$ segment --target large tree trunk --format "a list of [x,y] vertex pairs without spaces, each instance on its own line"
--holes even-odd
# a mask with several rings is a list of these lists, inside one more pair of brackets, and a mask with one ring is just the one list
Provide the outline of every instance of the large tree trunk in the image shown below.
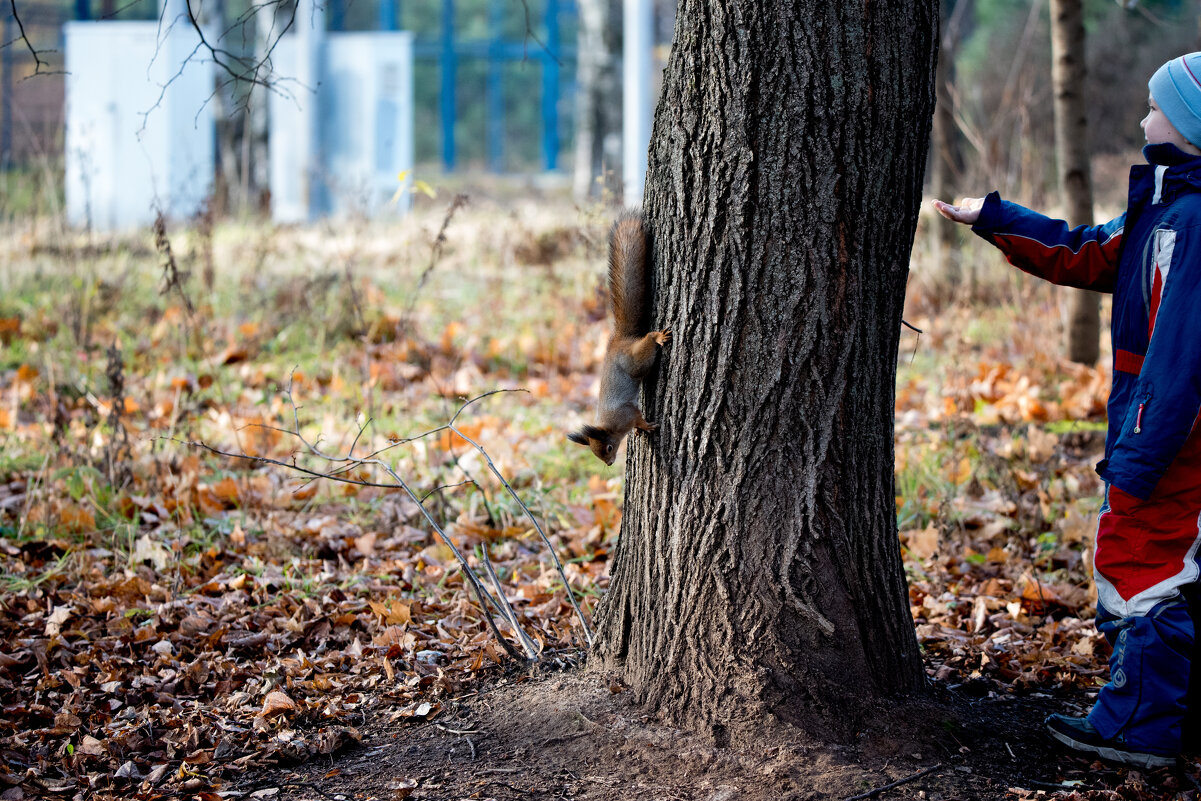
[[[1071,225],[1092,224],[1093,202],[1084,88],[1085,80],[1085,33],[1081,0],[1051,0],[1052,76],[1054,91],[1055,132],[1059,182],[1067,219]],[[1099,359],[1100,318],[1100,294],[1086,290],[1070,289],[1068,295],[1067,351],[1071,361],[1092,365]]]
[[654,324],[675,331],[647,397],[647,416],[662,426],[649,438],[638,436],[629,448],[624,520],[608,596],[600,615],[596,661],[626,682],[649,709],[675,722],[710,725],[719,743],[743,716],[853,726],[856,710],[882,695],[912,690],[923,680],[897,538],[894,490],[894,381],[902,308],[929,137],[938,15],[936,4],[916,0],[801,4],[776,0],[682,0],[652,138],[645,205],[653,242]]

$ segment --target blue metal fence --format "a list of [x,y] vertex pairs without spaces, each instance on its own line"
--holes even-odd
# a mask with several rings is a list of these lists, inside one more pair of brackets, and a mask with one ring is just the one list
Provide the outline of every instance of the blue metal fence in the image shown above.
[[[524,13],[510,0],[489,0],[487,8],[489,36],[481,38],[461,38],[456,35],[456,0],[440,0],[438,35],[419,35],[414,46],[415,59],[438,65],[439,77],[438,99],[441,161],[444,169],[450,171],[457,167],[456,137],[459,67],[466,61],[483,61],[486,65],[484,90],[486,147],[484,156],[491,171],[503,171],[505,152],[505,107],[503,67],[506,63],[533,62],[541,70],[540,132],[543,167],[548,171],[557,169],[562,141],[559,122],[559,102],[572,88],[563,81],[563,67],[573,65],[576,56],[574,43],[564,45],[561,35],[563,21],[578,14],[573,0],[546,0],[539,20],[545,33],[542,44],[530,40],[505,38],[502,33],[506,21],[515,13]],[[381,30],[394,30],[403,23],[403,0],[379,0],[377,23]],[[342,29],[348,0],[330,0],[328,18],[331,31]]]
[[[415,41],[414,58],[438,68],[438,121],[441,163],[448,172],[457,167],[456,138],[459,69],[465,62],[484,63],[485,163],[490,171],[503,171],[506,153],[506,128],[505,65],[528,62],[540,70],[539,135],[542,167],[549,171],[558,169],[563,138],[560,122],[560,101],[569,97],[574,87],[575,44],[571,36],[565,44],[561,31],[578,15],[575,0],[542,0],[542,7],[529,3],[538,13],[530,22],[539,28],[542,39],[506,37],[504,30],[507,22],[513,28],[513,14],[525,14],[521,4],[508,0],[487,0],[487,36],[459,37],[456,31],[456,0],[435,0],[440,3],[437,31],[423,30]],[[360,12],[355,14],[354,28],[377,26],[380,30],[396,30],[404,23],[404,0],[379,0],[376,12],[364,18]],[[11,104],[11,63],[14,47],[0,47],[0,112]],[[353,0],[327,0],[327,26],[334,31],[346,29]],[[95,0],[71,0],[62,11],[78,20],[96,19]],[[11,114],[0,113],[0,153],[10,153],[12,145]],[[0,28],[7,28],[0,41],[9,42],[14,36],[8,14],[0,12]],[[153,14],[155,0],[142,0],[135,11]]]

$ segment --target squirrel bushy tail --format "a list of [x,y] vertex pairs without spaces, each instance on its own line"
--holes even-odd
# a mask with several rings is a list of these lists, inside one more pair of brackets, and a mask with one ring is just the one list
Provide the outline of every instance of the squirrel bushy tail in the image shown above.
[[634,212],[624,212],[615,223],[610,234],[609,278],[610,302],[614,317],[614,333],[620,337],[640,337],[648,331],[648,315],[649,276],[647,262],[647,239],[641,214]]
[[610,296],[614,319],[614,329],[607,345],[600,376],[600,396],[595,425],[587,425],[567,435],[571,441],[587,447],[607,465],[613,465],[619,445],[631,431],[652,432],[658,427],[644,418],[637,402],[642,381],[653,367],[660,349],[671,341],[671,330],[650,331],[648,237],[641,215],[635,212],[626,212],[619,217],[611,230],[609,270]]

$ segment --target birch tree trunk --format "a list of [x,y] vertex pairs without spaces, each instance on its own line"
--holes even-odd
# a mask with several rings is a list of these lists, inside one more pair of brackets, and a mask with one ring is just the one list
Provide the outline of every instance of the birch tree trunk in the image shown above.
[[894,486],[894,385],[902,306],[929,139],[938,17],[937,4],[918,0],[802,4],[775,0],[682,0],[652,138],[645,202],[653,249],[654,325],[675,332],[646,394],[646,415],[661,427],[629,445],[624,518],[608,596],[600,613],[594,665],[622,679],[651,711],[679,723],[708,726],[719,744],[740,720],[762,721],[764,714],[803,725],[853,726],[857,711],[881,696],[917,689],[924,679],[910,612],[896,529]]
[[[1056,150],[1060,190],[1068,222],[1072,225],[1092,224],[1093,204],[1087,120],[1084,91],[1086,69],[1085,60],[1085,33],[1083,19],[1082,0],[1050,0]],[[1068,357],[1075,362],[1092,365],[1099,359],[1100,323],[1100,294],[1086,290],[1070,289],[1066,291],[1068,310],[1067,343]]]

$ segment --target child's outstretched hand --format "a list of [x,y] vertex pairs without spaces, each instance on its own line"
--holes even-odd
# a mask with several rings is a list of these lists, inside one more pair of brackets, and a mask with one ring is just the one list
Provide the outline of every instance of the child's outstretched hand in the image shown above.
[[955,222],[972,225],[977,221],[984,202],[984,198],[962,198],[957,205],[952,205],[939,200],[932,201],[934,209],[944,217]]

